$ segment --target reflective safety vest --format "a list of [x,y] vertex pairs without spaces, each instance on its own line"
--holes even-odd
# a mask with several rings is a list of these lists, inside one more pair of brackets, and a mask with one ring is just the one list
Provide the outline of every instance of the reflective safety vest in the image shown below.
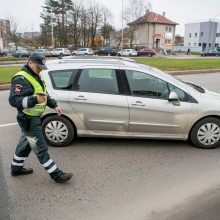
[[[19,75],[24,77],[34,88],[34,94],[31,96],[35,97],[37,92],[46,92],[46,86],[44,81],[42,77],[39,76],[42,82],[43,82],[43,87],[45,88],[42,88],[41,84],[32,76],[26,72],[25,71],[21,71],[14,75],[14,77]],[[28,115],[33,116],[41,116],[45,110],[47,102],[47,100],[44,101],[44,102],[37,104],[34,107],[22,109],[24,110],[22,112]]]

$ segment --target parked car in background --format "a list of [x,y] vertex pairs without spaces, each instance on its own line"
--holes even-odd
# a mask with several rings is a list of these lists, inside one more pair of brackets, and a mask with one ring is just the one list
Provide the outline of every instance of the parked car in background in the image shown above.
[[119,56],[137,56],[137,51],[134,49],[124,49],[120,51],[116,54]]
[[50,145],[57,146],[63,146],[71,143],[74,138],[91,136],[98,137],[154,138],[159,139],[190,140],[196,147],[209,149],[214,148],[220,145],[220,94],[206,89],[193,83],[182,81],[164,72],[152,67],[132,61],[128,58],[114,57],[103,57],[93,56],[79,57],[75,56],[71,59],[67,59],[48,61],[47,64],[48,70],[43,70],[41,75],[44,79],[47,86],[48,93],[55,97],[63,111],[62,116],[57,116],[52,109],[47,108],[42,118],[42,131],[46,140]]
[[95,54],[98,55],[103,55],[112,56],[116,56],[117,54],[117,50],[113,48],[107,47],[101,47],[103,48],[99,48],[96,52]]
[[29,57],[29,55],[34,51],[29,50],[25,48],[23,48],[16,51],[16,52],[12,54],[14,58],[15,57],[19,58],[24,57]]
[[203,52],[202,51],[201,56],[220,56],[220,51],[212,50],[211,50],[207,52]]
[[1,51],[0,49],[0,57],[8,56],[7,55],[7,53],[5,51]]
[[71,55],[71,53],[69,49],[65,48],[56,48],[52,51],[51,52],[53,56],[67,56]]
[[46,49],[38,49],[33,52],[35,52],[43,55],[47,57],[52,56],[52,54],[50,50]]
[[94,55],[94,53],[92,49],[90,48],[80,48],[78,49],[74,51],[73,51],[72,55]]
[[151,57],[157,54],[151,49],[147,48],[143,48],[137,51],[137,56],[151,56]]

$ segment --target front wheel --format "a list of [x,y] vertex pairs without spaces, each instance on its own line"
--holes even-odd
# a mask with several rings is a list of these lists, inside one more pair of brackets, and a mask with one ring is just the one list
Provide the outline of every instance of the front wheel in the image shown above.
[[70,121],[66,118],[61,116],[62,117],[60,117],[53,115],[54,116],[50,116],[44,119],[42,123],[42,131],[44,136],[47,143],[55,147],[60,147],[65,146],[71,143],[73,140],[75,136],[75,130],[73,126]]
[[215,148],[220,145],[220,121],[218,118],[212,117],[208,117],[204,119],[203,119],[196,124],[193,128],[190,134],[190,138],[192,142],[196,147],[206,149],[211,149]]

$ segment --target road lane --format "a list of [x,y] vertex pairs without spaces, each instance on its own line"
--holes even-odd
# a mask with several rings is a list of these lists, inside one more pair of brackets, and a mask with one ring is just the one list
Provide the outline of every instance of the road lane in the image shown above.
[[[76,140],[74,144],[68,147],[62,148],[48,148],[52,157],[61,168],[68,171],[73,171],[75,177],[68,184],[62,185],[55,184],[48,176],[32,153],[26,162],[26,166],[34,168],[34,174],[22,177],[10,177],[10,164],[16,143],[19,137],[19,128],[15,125],[0,128],[0,137],[1,141],[0,148],[1,159],[3,166],[3,173],[8,189],[10,215],[12,220],[28,219],[39,220],[37,219],[90,220],[95,220],[99,219],[106,220],[148,220],[164,214],[168,209],[169,215],[173,210],[174,206],[177,210],[183,204],[211,189],[218,189],[220,182],[220,149],[208,150],[203,150],[194,148],[186,142],[178,141],[136,140],[120,139],[108,139],[84,138]],[[2,111],[5,115],[4,117],[0,116],[0,124],[13,123],[15,116],[15,112],[8,109],[7,102],[7,91],[3,94],[0,92]],[[214,74],[213,79],[214,83],[218,75]]]

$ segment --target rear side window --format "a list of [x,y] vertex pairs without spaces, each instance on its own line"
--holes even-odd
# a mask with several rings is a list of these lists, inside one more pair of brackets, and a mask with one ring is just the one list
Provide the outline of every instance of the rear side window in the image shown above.
[[73,82],[74,82],[75,77],[78,70],[61,70],[57,71],[50,71],[49,74],[54,89],[61,90],[71,90]]
[[81,72],[77,85],[77,91],[88,92],[98,93],[113,94],[119,94],[119,93],[116,76],[116,71],[112,69],[85,69]]

